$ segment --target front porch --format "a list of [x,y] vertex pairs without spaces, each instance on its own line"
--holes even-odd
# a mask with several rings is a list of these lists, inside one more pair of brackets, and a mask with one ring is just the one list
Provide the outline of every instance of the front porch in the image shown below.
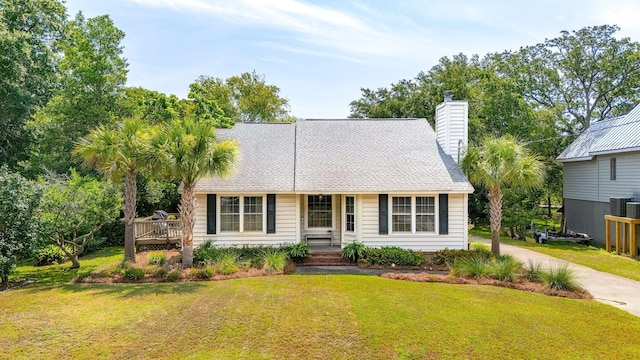
[[356,234],[355,222],[356,211],[355,196],[342,194],[301,194],[297,195],[299,204],[300,224],[300,238],[309,245],[312,250],[320,251],[339,252],[342,244],[356,240]]

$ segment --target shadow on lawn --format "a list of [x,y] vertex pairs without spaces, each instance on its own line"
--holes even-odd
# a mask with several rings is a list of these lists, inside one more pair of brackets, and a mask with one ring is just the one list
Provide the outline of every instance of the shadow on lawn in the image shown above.
[[205,286],[198,282],[177,282],[175,283],[146,283],[136,284],[130,283],[90,284],[63,283],[50,286],[32,286],[22,290],[28,293],[36,293],[53,289],[58,289],[63,292],[80,293],[85,292],[97,296],[101,295],[116,296],[123,298],[130,298],[139,296],[158,295],[183,294],[194,293]]

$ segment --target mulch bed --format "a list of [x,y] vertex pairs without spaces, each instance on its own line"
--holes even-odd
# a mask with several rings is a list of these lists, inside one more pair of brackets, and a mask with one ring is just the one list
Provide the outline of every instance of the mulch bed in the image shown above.
[[399,280],[404,280],[418,282],[432,282],[456,284],[490,285],[538,293],[546,295],[575,299],[593,299],[592,295],[585,290],[574,291],[558,290],[549,288],[540,283],[532,282],[522,278],[513,282],[509,282],[486,278],[475,278],[455,277],[447,275],[426,273],[402,273],[390,272],[379,275],[384,278]]
[[[363,269],[390,270],[380,275],[384,278],[420,282],[434,282],[456,284],[490,285],[539,293],[547,295],[576,299],[592,299],[591,294],[584,290],[576,291],[568,291],[551,289],[539,283],[529,281],[523,277],[513,282],[505,282],[488,278],[476,278],[454,277],[447,274],[449,270],[445,265],[400,266],[382,266],[359,263],[358,267]],[[147,252],[147,251],[137,253],[134,267],[142,268],[147,265],[150,252],[162,252],[166,259],[168,268],[181,270],[183,276],[177,280],[146,274],[143,279],[131,280],[121,275],[116,275],[109,277],[102,277],[97,275],[100,271],[95,272],[89,276],[73,280],[77,283],[157,283],[168,282],[215,281],[286,274],[294,274],[296,267],[295,263],[291,262],[286,265],[284,271],[276,273],[269,273],[261,269],[240,270],[234,274],[226,275],[214,275],[209,279],[198,278],[190,274],[190,269],[182,270],[180,262],[181,258],[179,250],[173,249]],[[397,271],[414,271],[410,273]]]
[[445,271],[448,272],[449,268],[445,265],[431,265],[409,266],[400,266],[378,265],[372,265],[364,263],[358,263],[358,267],[362,269],[387,270],[417,270],[417,271],[421,270],[429,272],[441,272]]

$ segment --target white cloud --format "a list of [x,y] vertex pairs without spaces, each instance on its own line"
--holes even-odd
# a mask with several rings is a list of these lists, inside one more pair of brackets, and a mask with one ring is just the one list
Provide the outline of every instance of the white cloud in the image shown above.
[[[218,20],[248,27],[270,27],[285,31],[290,38],[286,40],[287,46],[281,46],[285,50],[300,52],[305,51],[310,54],[321,54],[320,48],[338,52],[348,60],[353,60],[357,57],[360,62],[367,56],[393,57],[397,54],[404,54],[414,51],[416,44],[427,44],[431,42],[428,37],[424,36],[425,32],[410,25],[408,30],[405,26],[392,29],[383,23],[370,21],[348,13],[320,6],[308,4],[295,0],[266,1],[262,0],[211,1],[207,0],[129,0],[135,3],[148,6],[167,8],[177,11],[205,14]],[[369,10],[368,14],[362,11],[361,16],[371,16],[375,13]],[[291,40],[295,41],[298,45],[292,46]],[[302,50],[305,46],[313,49]]]

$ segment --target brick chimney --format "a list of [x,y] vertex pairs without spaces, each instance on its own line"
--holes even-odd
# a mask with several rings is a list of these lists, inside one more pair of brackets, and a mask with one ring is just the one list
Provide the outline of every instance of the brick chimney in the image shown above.
[[458,163],[462,158],[464,149],[468,146],[468,105],[467,101],[453,100],[453,92],[449,90],[444,92],[444,102],[437,106],[435,117],[437,141],[445,153],[451,156]]

